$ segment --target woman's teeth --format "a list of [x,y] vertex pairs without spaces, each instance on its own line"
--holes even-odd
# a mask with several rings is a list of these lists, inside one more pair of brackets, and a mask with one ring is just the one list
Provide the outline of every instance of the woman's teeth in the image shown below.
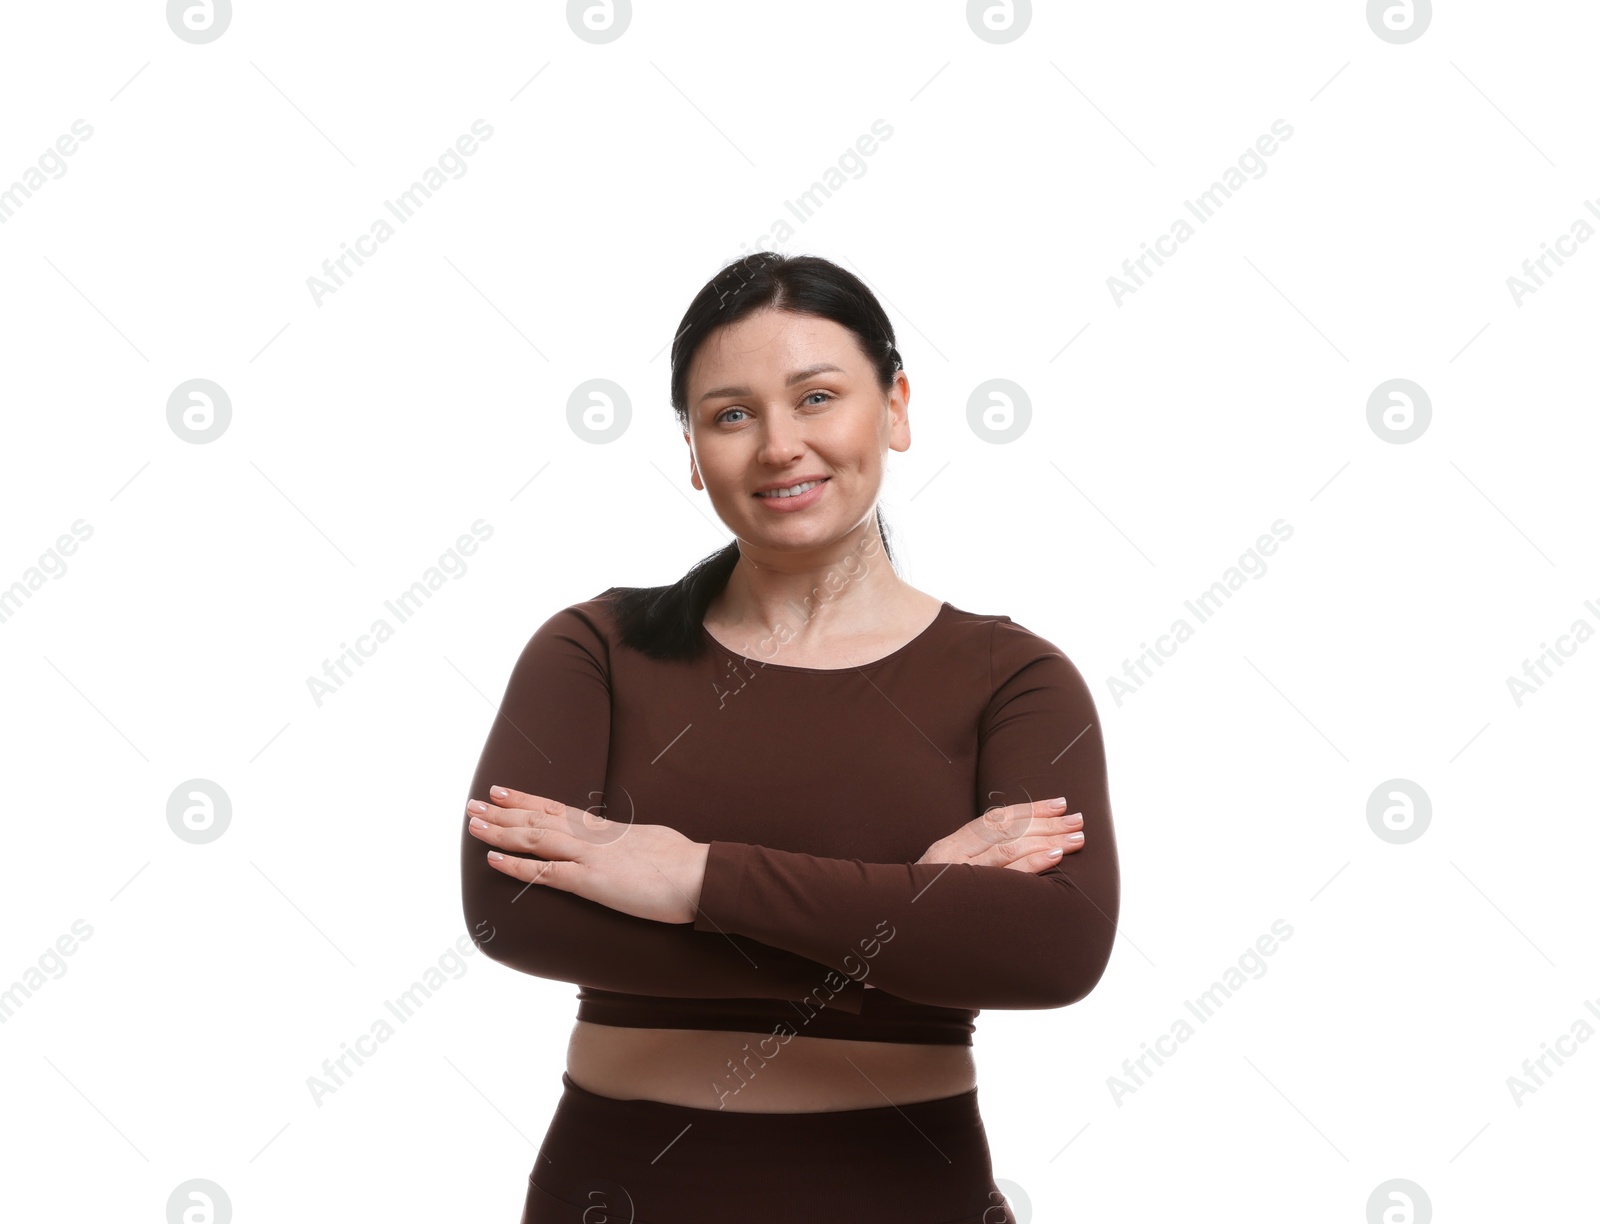
[[781,498],[797,496],[823,482],[819,480],[815,480],[796,485],[788,488],[759,493],[757,495],[763,497],[770,497]]

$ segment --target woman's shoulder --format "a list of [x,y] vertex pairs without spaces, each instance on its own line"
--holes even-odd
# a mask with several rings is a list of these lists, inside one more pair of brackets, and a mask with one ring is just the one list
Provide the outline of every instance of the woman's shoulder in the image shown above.
[[1096,705],[1089,682],[1076,663],[1053,639],[1005,613],[977,613],[951,606],[958,631],[987,638],[981,648],[988,659],[985,725],[1025,709],[1037,708],[1054,711],[1056,715],[1085,724],[1096,721]]
[[677,658],[692,654],[699,635],[684,631],[685,617],[681,599],[676,598],[672,585],[648,587],[612,586],[586,599],[570,604],[553,614],[546,625],[586,637],[597,654],[602,648],[609,656],[621,648],[661,658]]
[[961,608],[946,600],[949,607],[949,619],[954,632],[986,638],[994,679],[997,683],[1039,660],[1050,659],[1063,661],[1075,671],[1070,658],[1055,640],[1004,613],[994,612],[982,613]]
[[1044,639],[1006,613],[994,612],[979,612],[958,606],[946,599],[949,619],[952,625],[990,635],[998,643],[1002,638],[1012,641],[1020,641],[1031,637],[1039,641]]
[[598,651],[606,650],[615,636],[615,593],[623,588],[610,587],[587,599],[565,605],[548,614],[534,630],[532,636],[535,641],[557,638]]

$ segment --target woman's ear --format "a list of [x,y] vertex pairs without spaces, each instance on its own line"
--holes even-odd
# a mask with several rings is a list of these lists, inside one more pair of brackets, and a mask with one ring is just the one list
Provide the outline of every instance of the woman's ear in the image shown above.
[[901,369],[896,374],[888,396],[887,406],[890,418],[890,450],[908,451],[911,441],[909,418],[909,378]]
[[689,434],[685,431],[684,440],[690,451],[690,477],[693,487],[697,490],[704,491],[704,485],[700,477],[694,456],[693,449]]

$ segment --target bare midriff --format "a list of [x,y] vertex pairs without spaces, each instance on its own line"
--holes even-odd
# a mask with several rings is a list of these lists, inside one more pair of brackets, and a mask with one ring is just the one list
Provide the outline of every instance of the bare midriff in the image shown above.
[[977,1086],[973,1046],[830,1039],[778,1033],[624,1027],[577,1021],[567,1051],[567,1074],[582,1090],[619,1099],[645,1099],[696,1108],[758,1113],[832,1111],[908,1104],[960,1094]]

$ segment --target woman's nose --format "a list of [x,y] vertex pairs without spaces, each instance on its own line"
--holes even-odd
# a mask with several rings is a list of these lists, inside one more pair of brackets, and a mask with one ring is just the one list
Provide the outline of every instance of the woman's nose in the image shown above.
[[800,427],[791,421],[769,419],[762,424],[761,459],[772,466],[779,466],[803,451],[803,441]]

